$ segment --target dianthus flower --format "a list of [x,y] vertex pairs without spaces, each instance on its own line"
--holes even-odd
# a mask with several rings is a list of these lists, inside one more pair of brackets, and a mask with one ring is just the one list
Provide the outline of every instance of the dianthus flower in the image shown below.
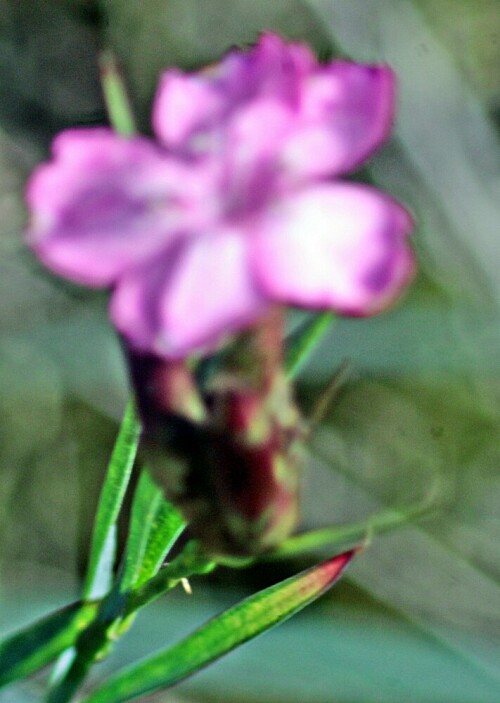
[[94,287],[112,287],[111,318],[133,349],[174,359],[215,347],[226,336],[258,320],[275,303],[318,309],[330,308],[342,314],[369,315],[382,310],[399,294],[413,273],[413,257],[407,239],[412,223],[408,212],[398,203],[375,188],[338,178],[358,168],[388,137],[394,110],[394,77],[389,67],[360,65],[340,59],[321,66],[307,46],[285,42],[268,32],[249,51],[231,50],[219,63],[193,74],[170,68],[162,76],[153,107],[154,140],[140,135],[125,139],[107,128],[71,129],[54,140],[52,161],[37,168],[28,185],[27,200],[33,216],[28,239],[40,259],[55,272],[78,283]]

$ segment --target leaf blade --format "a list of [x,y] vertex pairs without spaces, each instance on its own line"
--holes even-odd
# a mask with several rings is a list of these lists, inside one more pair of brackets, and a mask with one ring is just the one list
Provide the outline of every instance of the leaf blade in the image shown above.
[[329,311],[325,311],[314,315],[298,330],[287,339],[287,346],[285,360],[285,368],[288,378],[293,379],[296,377],[312,353],[322,337],[335,320],[335,315]]
[[151,578],[156,575],[170,550],[184,528],[186,523],[180,513],[169,501],[162,499],[156,510],[140,569],[137,575],[135,586],[139,587]]
[[88,566],[83,589],[83,598],[87,600],[101,597],[110,589],[112,578],[112,571],[115,553],[116,531],[116,523],[130,477],[137,451],[140,432],[140,424],[132,401],[128,401],[122,422],[111,456],[105,480],[100,497],[96,517]]
[[120,580],[120,591],[125,592],[131,589],[136,585],[141,569],[148,542],[150,538],[151,526],[162,499],[162,492],[152,479],[148,471],[143,469],[136,487],[133,500],[128,534],[125,552],[123,569]]
[[93,618],[97,610],[97,603],[85,603],[77,602],[50,614],[0,643],[0,687],[20,678],[28,676],[50,663],[62,652],[73,645],[80,633]]
[[318,565],[250,597],[211,620],[173,647],[125,670],[109,681],[85,700],[85,703],[118,703],[156,690],[170,687],[224,655],[236,647],[289,618],[317,598],[334,584],[357,551],[351,550]]

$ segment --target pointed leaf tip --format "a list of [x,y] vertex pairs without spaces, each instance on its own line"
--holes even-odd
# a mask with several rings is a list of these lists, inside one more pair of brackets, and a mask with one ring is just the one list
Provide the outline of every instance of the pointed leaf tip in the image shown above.
[[309,578],[311,590],[318,595],[333,585],[335,581],[339,578],[351,560],[358,552],[362,550],[362,547],[358,547],[331,558],[315,567],[311,571]]
[[253,595],[212,619],[174,646],[120,672],[87,698],[84,703],[120,703],[157,690],[169,688],[242,644],[286,620],[316,599],[335,583],[351,560],[361,550],[357,548],[341,554]]

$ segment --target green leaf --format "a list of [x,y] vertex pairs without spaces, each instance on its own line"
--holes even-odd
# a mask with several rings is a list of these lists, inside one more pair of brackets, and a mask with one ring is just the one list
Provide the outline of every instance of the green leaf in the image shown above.
[[123,572],[121,578],[120,591],[124,592],[131,589],[137,585],[139,579],[143,573],[143,562],[145,558],[148,545],[152,537],[152,532],[157,514],[161,507],[163,496],[161,489],[155,484],[147,470],[143,470],[135,491],[132,507],[129,531],[125,553],[125,560]]
[[111,679],[87,699],[85,703],[118,703],[163,688],[172,686],[247,641],[287,619],[313,601],[333,585],[356,552],[352,550],[331,559],[250,597],[211,620],[185,639],[173,647],[129,668]]
[[83,590],[83,598],[88,599],[93,599],[101,597],[109,590],[112,580],[112,572],[115,555],[116,541],[116,523],[123,500],[137,452],[140,430],[140,424],[137,418],[133,402],[129,401],[112,454],[100,498],[94,526],[94,530],[88,567]]
[[317,345],[321,338],[335,320],[335,316],[332,312],[328,311],[316,314],[296,331],[288,340],[285,361],[285,367],[288,377],[292,379],[296,377]]
[[99,62],[101,74],[101,83],[108,113],[112,126],[117,133],[123,136],[132,136],[137,132],[130,102],[124,83],[119,71],[114,55],[110,51],[105,51],[101,53]]
[[389,532],[407,524],[411,521],[428,513],[434,508],[431,497],[423,502],[414,506],[397,509],[389,508],[376,513],[362,521],[329,526],[295,535],[286,540],[269,554],[263,555],[262,560],[270,561],[282,558],[289,558],[312,553],[316,550],[327,547],[332,550],[345,548],[350,545],[370,540],[374,535]]
[[97,610],[97,603],[88,603],[84,604],[77,602],[51,614],[31,625],[0,643],[0,687],[14,680],[28,676],[51,662],[62,652],[73,645],[80,633],[93,619]]
[[171,589],[175,587],[182,578],[187,578],[195,574],[199,575],[210,573],[218,565],[205,552],[196,540],[190,540],[185,546],[180,554],[171,562],[162,569],[152,578],[128,595],[124,616],[127,617],[146,605],[155,600]]
[[181,514],[171,503],[163,498],[157,507],[156,512],[151,524],[150,532],[143,557],[141,566],[134,585],[138,587],[157,574],[171,548],[181,533],[185,526],[185,522]]
[[125,613],[124,608],[129,596],[123,592],[138,586],[157,572],[166,553],[184,525],[183,521],[179,513],[163,499],[161,490],[154,484],[147,471],[143,471],[136,490],[132,510],[130,530],[125,553],[125,561],[122,578],[101,602],[95,620],[78,641],[74,658],[70,658],[54,680],[54,684],[49,693],[48,703],[66,703],[82,683],[95,660],[110,649],[114,640],[124,634],[132,624],[134,615],[133,610]]

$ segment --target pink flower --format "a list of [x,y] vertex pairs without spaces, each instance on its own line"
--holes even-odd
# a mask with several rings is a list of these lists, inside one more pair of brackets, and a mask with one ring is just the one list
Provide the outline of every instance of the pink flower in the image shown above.
[[112,286],[111,318],[134,349],[174,358],[215,347],[226,336],[256,321],[275,302],[316,309],[330,308],[344,314],[369,315],[379,311],[395,299],[413,275],[413,255],[406,239],[413,224],[407,211],[390,197],[369,186],[338,179],[364,162],[389,135],[394,107],[394,77],[389,68],[338,61],[320,66],[306,45],[288,44],[274,34],[264,34],[250,51],[231,50],[218,64],[191,75],[172,68],[164,73],[155,100],[152,120],[157,141],[140,136],[126,139],[105,128],[70,130],[59,135],[53,143],[53,160],[34,171],[26,195],[33,216],[28,238],[40,259],[55,272],[80,284],[97,287]]

